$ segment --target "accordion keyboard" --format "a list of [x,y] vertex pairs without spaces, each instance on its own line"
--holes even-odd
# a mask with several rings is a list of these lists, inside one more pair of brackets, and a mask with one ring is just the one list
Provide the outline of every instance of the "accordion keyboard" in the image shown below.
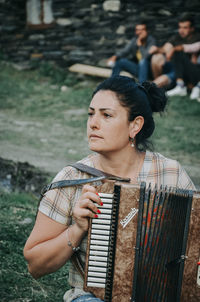
[[91,236],[89,254],[87,284],[88,287],[92,287],[105,288],[106,280],[107,265],[109,244],[110,236],[111,222],[111,218],[113,199],[113,194],[99,193],[100,198],[103,203],[102,207],[98,206],[102,214],[98,214],[98,219],[92,219],[91,230]]

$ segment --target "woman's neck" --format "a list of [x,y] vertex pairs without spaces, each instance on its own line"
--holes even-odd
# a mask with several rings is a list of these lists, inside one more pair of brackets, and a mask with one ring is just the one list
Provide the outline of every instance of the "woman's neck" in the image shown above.
[[120,154],[114,153],[116,154],[97,154],[94,159],[94,167],[108,173],[122,177],[128,177],[132,179],[132,182],[135,182],[141,170],[144,161],[145,153],[139,151],[134,148],[128,154],[126,153]]

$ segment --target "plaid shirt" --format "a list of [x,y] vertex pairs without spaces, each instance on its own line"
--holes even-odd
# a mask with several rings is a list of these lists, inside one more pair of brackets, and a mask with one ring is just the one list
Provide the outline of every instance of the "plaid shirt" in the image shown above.
[[[152,188],[156,184],[158,185],[177,187],[184,189],[190,189],[195,190],[195,187],[187,174],[177,161],[166,158],[160,154],[147,151],[145,157],[143,166],[137,178],[138,183],[145,181],[147,186],[151,183]],[[41,201],[39,208],[39,211],[56,221],[63,224],[69,225],[74,223],[72,216],[73,207],[81,195],[82,187],[80,186],[75,186],[71,187],[67,187],[53,190],[47,192]],[[69,283],[74,289],[69,290],[65,295],[64,300],[69,302],[81,295],[85,293],[82,289],[83,285],[83,280],[72,264],[70,264],[69,273]],[[77,179],[91,177],[86,173],[81,172],[72,167],[67,166],[60,171],[56,176],[53,181]],[[82,261],[85,262],[85,256],[87,244],[87,236],[82,241],[80,248]],[[79,162],[94,167],[92,159],[95,155],[90,155]]]

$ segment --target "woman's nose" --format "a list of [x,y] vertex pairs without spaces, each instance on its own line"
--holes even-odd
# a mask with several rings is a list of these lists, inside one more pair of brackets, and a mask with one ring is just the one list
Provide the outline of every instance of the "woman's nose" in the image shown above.
[[94,115],[90,118],[89,123],[89,124],[92,129],[95,128],[99,128],[100,123],[99,120],[98,116],[96,115]]

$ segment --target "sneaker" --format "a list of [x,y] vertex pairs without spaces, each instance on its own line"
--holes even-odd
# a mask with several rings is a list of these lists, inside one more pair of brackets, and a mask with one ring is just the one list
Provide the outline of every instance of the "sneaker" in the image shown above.
[[192,92],[191,90],[190,99],[194,100],[192,99],[198,99],[200,96],[200,88],[198,86],[194,86],[196,87],[193,87]]
[[167,96],[186,96],[187,94],[187,90],[185,86],[183,87],[182,87],[178,85],[176,87],[168,91],[167,90],[167,94],[166,92]]

